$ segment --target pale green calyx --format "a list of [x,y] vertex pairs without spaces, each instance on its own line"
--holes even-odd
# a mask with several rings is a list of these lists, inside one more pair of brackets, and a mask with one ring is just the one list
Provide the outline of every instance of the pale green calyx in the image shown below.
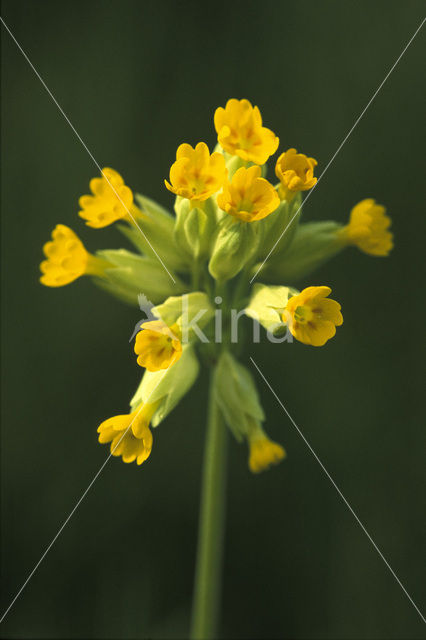
[[274,251],[262,269],[262,276],[273,282],[293,281],[307,276],[329,259],[339,253],[345,246],[337,232],[341,229],[342,225],[332,221],[316,222],[299,225],[290,246],[281,254],[276,255]]
[[164,323],[170,327],[175,324],[179,326],[182,335],[181,339],[183,343],[190,342],[196,335],[203,341],[204,337],[201,331],[213,318],[215,311],[207,294],[200,292],[194,292],[180,296],[173,296],[168,298],[164,303],[153,308],[152,311],[153,315],[161,319]]
[[221,220],[219,224],[219,232],[215,241],[211,258],[209,264],[209,272],[217,281],[226,281],[232,278],[240,272],[250,261],[256,254],[262,238],[262,228],[258,222],[250,222],[235,221],[229,215]]
[[141,292],[154,304],[173,293],[186,291],[186,286],[176,275],[174,284],[157,258],[142,256],[123,249],[117,250],[100,250],[95,255],[109,262],[112,267],[105,269],[103,278],[97,277],[93,279],[97,285],[119,298],[131,304],[138,305],[138,296]]
[[245,161],[237,155],[231,154],[223,150],[222,146],[218,142],[214,148],[214,152],[220,153],[224,155],[225,160],[225,164],[228,172],[227,176],[228,180],[232,180],[232,178],[236,171],[240,168],[247,165],[246,161]]
[[134,410],[139,406],[141,402],[148,404],[159,402],[151,421],[151,425],[154,427],[158,426],[175,407],[179,403],[182,398],[191,388],[198,376],[199,370],[199,364],[193,349],[190,345],[183,346],[182,354],[178,361],[172,366],[167,369],[153,372],[146,370],[143,376],[140,384],[130,403],[132,410]]
[[296,289],[290,287],[280,286],[268,286],[260,283],[254,285],[249,303],[245,309],[245,314],[260,323],[266,330],[274,335],[281,334],[287,330],[287,325],[282,321],[282,316],[288,301],[290,297],[299,293]]
[[201,204],[197,207],[193,207],[188,199],[177,197],[175,205],[176,219],[174,230],[174,237],[177,246],[188,256],[189,260],[193,258],[197,260],[207,257],[209,253],[216,226],[216,210],[217,208],[211,198]]
[[175,242],[174,233],[175,219],[167,210],[157,203],[149,198],[136,193],[135,198],[141,208],[143,217],[140,221],[135,220],[135,225],[128,225],[118,224],[117,227],[130,241],[139,250],[143,253],[156,259],[160,258],[169,269],[177,271],[188,271],[188,267],[187,262]]
[[277,210],[268,216],[265,221],[265,236],[259,254],[262,258],[268,256],[269,252],[273,249],[271,256],[277,256],[284,252],[291,244],[298,227],[302,210],[302,196],[300,191],[290,202],[282,200]]
[[223,351],[220,357],[214,375],[214,395],[226,423],[238,441],[248,437],[261,428],[261,424],[264,419],[264,413],[259,400],[257,390],[253,379],[248,369],[238,362],[228,351]]

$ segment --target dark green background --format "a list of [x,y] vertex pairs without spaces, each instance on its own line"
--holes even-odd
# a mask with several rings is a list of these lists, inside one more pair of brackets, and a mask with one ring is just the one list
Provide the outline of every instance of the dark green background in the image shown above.
[[[294,146],[318,159],[320,173],[423,18],[424,2],[117,2],[26,2],[3,1],[2,16],[100,164],[120,170],[129,185],[171,207],[172,198],[162,185],[179,142],[215,144],[212,113],[230,97],[246,97],[260,106],[266,124],[280,136],[282,149]],[[420,350],[424,328],[422,261],[424,250],[424,142],[420,138],[423,122],[424,33],[419,34],[306,205],[304,219],[334,218],[344,222],[352,205],[366,196],[386,205],[393,220],[397,246],[389,259],[374,259],[350,249],[304,284],[329,284],[343,307],[345,323],[326,348],[264,344],[249,349],[263,371],[415,601],[424,603],[424,448]],[[74,227],[90,250],[120,246],[121,237],[114,229],[88,230],[77,216],[77,200],[98,170],[7,33],[3,30],[3,413],[3,607],[7,606],[105,459],[109,450],[97,444],[96,429],[101,419],[125,411],[140,372],[127,339],[140,314],[98,291],[85,279],[57,291],[41,287],[37,280],[42,248],[56,222]],[[111,460],[8,615],[3,627],[4,638],[151,638],[186,637],[193,577],[207,382],[203,379],[157,431],[151,460],[141,468]],[[288,459],[277,468],[257,478],[248,473],[246,448],[231,442],[222,632],[224,638],[363,639],[424,638],[422,621],[267,388],[257,376],[269,433],[287,447]]]

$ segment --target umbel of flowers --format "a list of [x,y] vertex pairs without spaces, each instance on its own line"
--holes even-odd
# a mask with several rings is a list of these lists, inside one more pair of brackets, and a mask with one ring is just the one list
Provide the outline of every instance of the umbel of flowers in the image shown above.
[[[57,225],[43,250],[46,258],[41,264],[41,282],[48,287],[64,286],[86,274],[105,291],[137,307],[140,293],[154,303],[151,319],[141,323],[134,345],[138,365],[144,369],[139,387],[130,402],[130,412],[106,419],[98,428],[100,443],[110,443],[111,453],[126,462],[144,463],[151,454],[153,439],[151,428],[156,428],[190,390],[199,373],[201,361],[214,366],[214,398],[227,425],[238,441],[248,442],[250,471],[257,473],[284,459],[284,448],[268,438],[262,426],[265,418],[251,372],[236,358],[244,345],[233,343],[227,329],[231,309],[244,312],[275,335],[288,330],[301,343],[319,348],[332,338],[343,321],[339,303],[330,298],[331,290],[327,285],[313,285],[311,275],[318,266],[351,245],[372,256],[387,256],[394,245],[385,208],[368,197],[352,207],[347,224],[331,221],[301,223],[302,194],[315,186],[317,161],[291,147],[279,154],[274,167],[275,180],[267,180],[267,161],[278,151],[279,139],[271,129],[264,127],[259,109],[247,100],[229,99],[225,107],[217,108],[213,118],[218,142],[212,154],[205,142],[179,144],[165,187],[175,195],[174,214],[144,195],[134,194],[115,170],[107,168],[89,183],[91,194],[81,196],[79,215],[91,229],[100,229],[113,223],[135,249],[100,250],[91,255],[74,232],[65,225]],[[216,311],[220,302],[224,328],[220,344],[200,340],[200,329],[212,337]],[[299,281],[308,286],[299,290],[293,288]],[[249,283],[259,273],[255,284]]]

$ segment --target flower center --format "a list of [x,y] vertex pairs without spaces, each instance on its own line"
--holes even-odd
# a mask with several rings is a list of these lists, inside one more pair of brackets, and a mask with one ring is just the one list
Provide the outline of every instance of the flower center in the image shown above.
[[252,212],[253,206],[253,202],[247,199],[242,199],[238,205],[238,207],[237,211],[244,211],[250,213]]
[[249,150],[253,147],[252,133],[248,131],[245,137],[240,137],[239,142],[239,147],[244,150]]
[[314,314],[310,306],[301,305],[296,308],[294,313],[294,317],[296,321],[302,324],[305,324],[309,322],[314,318]]
[[201,193],[205,190],[206,186],[204,181],[197,176],[195,176],[191,181],[190,179],[190,184],[189,184],[192,194],[197,194]]

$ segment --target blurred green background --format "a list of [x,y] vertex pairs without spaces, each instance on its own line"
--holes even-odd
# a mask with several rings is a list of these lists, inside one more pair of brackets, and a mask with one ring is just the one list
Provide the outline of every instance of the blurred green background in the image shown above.
[[[2,10],[4,19],[99,163],[120,170],[129,185],[171,207],[173,198],[162,186],[177,147],[182,141],[215,143],[212,113],[230,97],[246,97],[260,106],[265,122],[281,138],[281,149],[293,146],[317,159],[322,170],[423,18],[424,2],[279,2],[67,1],[5,1]],[[424,456],[422,374],[423,313],[424,197],[420,196],[424,142],[420,138],[424,116],[424,33],[419,34],[307,203],[303,218],[346,220],[351,206],[366,196],[386,205],[393,220],[397,246],[389,259],[374,259],[350,249],[303,284],[329,284],[343,307],[345,323],[325,349],[264,343],[248,349],[263,371],[415,601],[424,603]],[[105,418],[125,411],[140,374],[128,338],[141,313],[106,296],[84,279],[62,289],[49,290],[38,283],[41,248],[57,222],[74,227],[90,250],[124,245],[115,229],[89,230],[77,216],[77,200],[98,170],[7,33],[2,28],[3,286],[2,609],[8,605],[105,459],[109,450],[97,444],[96,427]],[[156,432],[154,454],[143,468],[110,461],[17,601],[3,626],[4,638],[184,638],[187,634],[193,578],[207,381],[200,378],[194,390]],[[257,478],[248,473],[246,448],[231,441],[222,638],[360,639],[404,639],[425,637],[420,618],[261,379],[256,376],[271,435],[287,448],[288,458],[281,466]]]

